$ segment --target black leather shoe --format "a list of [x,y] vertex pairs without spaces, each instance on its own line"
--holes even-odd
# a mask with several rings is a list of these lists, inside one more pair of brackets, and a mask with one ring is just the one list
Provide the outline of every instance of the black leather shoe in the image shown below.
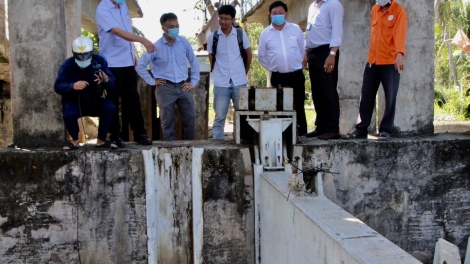
[[126,145],[122,138],[118,138],[113,141],[115,145],[119,148],[125,148],[126,146]]
[[317,137],[323,134],[324,133],[319,132],[315,130],[311,132],[304,135],[306,137]]
[[331,132],[327,132],[329,133],[325,133],[317,137],[320,139],[326,140],[331,139],[338,139],[340,138],[340,134],[339,133]]
[[146,134],[143,134],[138,137],[139,138],[134,139],[134,141],[142,145],[152,145],[153,142],[150,140]]

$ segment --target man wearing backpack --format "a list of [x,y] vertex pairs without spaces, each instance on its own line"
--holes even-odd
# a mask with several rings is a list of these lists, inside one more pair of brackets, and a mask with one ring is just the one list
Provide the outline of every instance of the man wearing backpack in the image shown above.
[[258,58],[261,65],[272,73],[271,78],[271,83],[274,88],[280,85],[283,87],[293,87],[293,99],[297,117],[298,135],[305,135],[307,132],[307,125],[304,107],[305,95],[305,77],[302,70],[302,62],[304,51],[304,37],[301,28],[297,25],[286,21],[286,18],[288,9],[286,4],[281,1],[275,1],[269,7],[272,23],[262,31],[259,41],[258,50]]
[[241,87],[246,87],[248,81],[246,76],[250,67],[252,56],[250,43],[246,33],[242,30],[232,26],[235,21],[236,9],[230,5],[223,5],[218,10],[220,28],[210,34],[208,38],[207,49],[214,78],[214,110],[216,114],[213,126],[213,139],[224,139],[224,127],[230,101],[232,100],[234,108],[238,109],[238,89]]

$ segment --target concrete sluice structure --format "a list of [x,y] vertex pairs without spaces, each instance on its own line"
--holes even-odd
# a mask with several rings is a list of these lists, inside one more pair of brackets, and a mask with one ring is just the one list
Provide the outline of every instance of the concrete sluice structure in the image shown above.
[[[203,141],[155,142],[151,149],[131,144],[127,150],[111,151],[95,151],[91,145],[71,153],[55,149],[0,149],[0,263],[256,263],[252,147],[230,143],[229,141]],[[467,208],[470,203],[470,136],[441,135],[427,138],[396,139],[390,142],[337,140],[331,141],[307,140],[294,147],[294,155],[300,155],[307,161],[313,157],[340,174],[323,174],[324,197],[298,197],[291,193],[288,201],[285,196],[287,180],[262,176],[260,212],[260,263],[323,263],[418,263],[407,252],[424,263],[432,263],[435,243],[441,237],[460,247],[463,255],[470,232],[470,215]]]

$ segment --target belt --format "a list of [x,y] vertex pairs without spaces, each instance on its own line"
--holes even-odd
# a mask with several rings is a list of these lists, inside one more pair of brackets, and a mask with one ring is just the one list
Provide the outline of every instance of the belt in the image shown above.
[[314,48],[309,48],[308,51],[309,53],[313,53],[325,48],[326,47],[328,47],[329,50],[329,44],[324,44],[326,45],[322,45]]
[[297,69],[299,70],[293,70],[295,71],[285,73],[277,72],[271,72],[274,74],[290,75],[300,72],[302,72],[302,69]]
[[182,84],[186,81],[183,81],[176,83],[165,79],[165,82],[171,84]]

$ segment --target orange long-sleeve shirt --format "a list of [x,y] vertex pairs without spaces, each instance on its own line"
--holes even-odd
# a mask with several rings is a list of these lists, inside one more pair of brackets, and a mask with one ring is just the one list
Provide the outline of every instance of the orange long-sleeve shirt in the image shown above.
[[394,0],[393,0],[387,11],[384,14],[380,5],[375,3],[371,11],[371,24],[370,47],[367,62],[373,64],[382,65],[395,63],[397,53],[401,53],[405,56],[406,50],[405,46],[407,26],[408,19],[404,8]]

